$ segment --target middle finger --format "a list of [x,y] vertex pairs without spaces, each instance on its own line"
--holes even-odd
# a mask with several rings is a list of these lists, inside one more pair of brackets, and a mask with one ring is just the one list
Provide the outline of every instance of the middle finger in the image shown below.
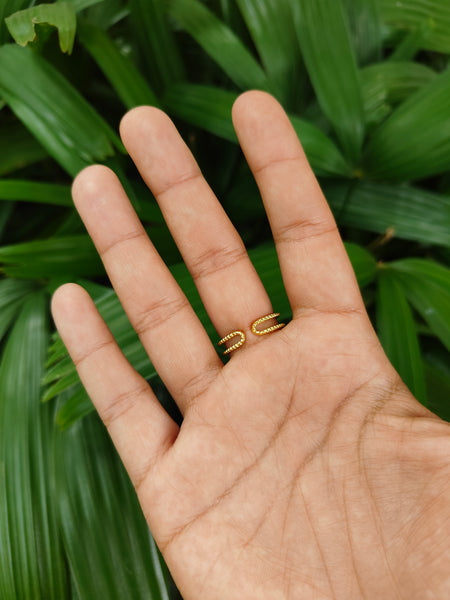
[[[203,176],[192,154],[167,115],[158,109],[151,107],[139,107],[129,112],[121,122],[121,135],[127,149],[145,181],[155,196],[186,264],[195,282],[207,311],[220,337],[224,336],[235,330],[249,331],[250,324],[258,318],[272,312],[271,302],[237,232]],[[247,344],[257,341],[256,336],[247,336]]]

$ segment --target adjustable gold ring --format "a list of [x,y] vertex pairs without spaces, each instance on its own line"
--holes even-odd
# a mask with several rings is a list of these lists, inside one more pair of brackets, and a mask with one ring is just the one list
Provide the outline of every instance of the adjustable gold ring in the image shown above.
[[283,323],[277,323],[269,327],[262,329],[257,329],[258,325],[272,319],[276,319],[281,313],[272,313],[265,316],[261,317],[254,321],[251,325],[251,331],[256,335],[260,336],[268,334],[280,329],[286,325]]
[[225,355],[241,347],[245,343],[246,339],[245,332],[237,330],[230,333],[221,339],[218,343],[219,346],[236,336],[240,336],[240,339],[232,345],[226,349],[223,353]]

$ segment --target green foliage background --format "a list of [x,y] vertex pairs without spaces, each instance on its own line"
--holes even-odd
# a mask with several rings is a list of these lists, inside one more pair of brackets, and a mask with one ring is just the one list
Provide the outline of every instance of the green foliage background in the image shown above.
[[198,159],[201,168],[242,235],[276,308],[288,319],[289,310],[262,205],[253,180],[237,144],[230,117],[231,104],[241,91],[257,87],[273,93],[287,110],[339,224],[367,306],[388,355],[415,396],[444,418],[450,419],[450,73],[450,0],[72,0],[50,3],[6,0],[0,1],[0,597],[5,600],[121,598],[164,599],[178,596],[145,524],[129,480],[51,324],[48,310],[50,294],[60,283],[76,280],[89,290],[130,361],[157,389],[170,411],[173,407],[106,280],[103,268],[70,200],[70,179],[86,165],[99,161],[115,169],[155,244],[193,304],[211,336],[216,337],[151,193],[142,185],[115,132],[124,110],[143,103],[162,107],[174,119]]

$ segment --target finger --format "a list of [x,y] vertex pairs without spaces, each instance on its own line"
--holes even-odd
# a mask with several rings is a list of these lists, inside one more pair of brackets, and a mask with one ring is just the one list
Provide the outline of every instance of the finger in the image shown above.
[[[139,107],[128,113],[121,122],[122,138],[139,171],[157,199],[167,223],[198,289],[205,307],[220,337],[234,330],[248,330],[253,321],[272,312],[270,300],[247,254],[243,242],[204,178],[194,158],[170,119],[160,110],[150,107]],[[257,340],[256,336],[247,336],[246,346]]]
[[133,209],[116,175],[108,168],[98,165],[85,169],[76,179],[73,186],[73,197],[77,208],[97,248],[108,274],[132,325],[138,334],[153,364],[182,411],[205,391],[221,369],[222,364],[198,318],[175,280],[155,249]]
[[58,289],[52,298],[52,311],[55,322],[65,345],[75,364],[81,380],[107,428],[135,486],[139,488],[155,462],[174,442],[178,433],[178,427],[161,406],[146,381],[130,365],[118,347],[113,337],[86,291],[77,285],[67,284]]
[[233,122],[243,150],[260,190],[275,240],[284,282],[290,300],[294,315],[311,309],[327,311],[355,311],[364,310],[357,282],[331,212],[306,158],[297,136],[285,112],[273,97],[264,92],[253,91],[242,94],[233,105]]

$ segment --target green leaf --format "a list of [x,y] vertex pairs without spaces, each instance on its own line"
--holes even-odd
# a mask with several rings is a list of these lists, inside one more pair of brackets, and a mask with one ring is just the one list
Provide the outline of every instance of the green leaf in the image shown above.
[[351,33],[351,38],[356,56],[358,57],[358,63],[362,65],[372,61],[380,60],[382,55],[382,31],[379,10],[379,4],[378,0],[343,0],[343,5],[346,11]]
[[426,393],[424,367],[421,355],[415,323],[412,312],[406,299],[402,285],[398,281],[394,272],[384,268],[380,268],[378,274],[377,299],[377,329],[380,340],[389,359],[414,396],[422,403],[426,405]]
[[450,246],[450,197],[403,185],[391,185],[365,181],[351,182],[329,181],[324,180],[322,183],[325,194],[339,224],[380,233],[388,232],[390,237],[396,237],[431,244]]
[[127,109],[140,105],[149,105],[158,106],[158,102],[150,87],[131,61],[121,53],[110,37],[100,28],[83,22],[79,29],[79,37],[82,43],[93,57],[110,82]]
[[58,412],[56,422],[61,431],[65,430],[94,411],[95,408],[80,382],[74,393],[69,387],[69,398],[63,405]]
[[92,276],[104,274],[103,266],[91,240],[87,235],[77,235],[22,243],[0,248],[0,270],[9,277],[38,279],[39,278]]
[[377,267],[375,259],[368,250],[357,244],[350,242],[345,242],[345,247],[355,273],[359,286],[364,287],[375,280],[377,273]]
[[8,179],[6,180],[0,180],[0,200],[11,201],[19,201],[34,202],[64,206],[73,206],[70,186],[47,183],[35,182],[27,180],[16,180]]
[[66,0],[68,3],[72,5],[73,9],[77,12],[81,11],[87,8],[105,1],[106,0]]
[[364,170],[373,178],[387,178],[395,180],[417,180],[448,170],[450,161],[450,69],[447,69],[421,88],[395,110],[392,114],[372,135],[367,147],[364,162]]
[[9,220],[13,212],[14,204],[8,203],[0,203],[0,240],[2,240]]
[[[232,105],[239,94],[214,87],[183,83],[174,85],[169,87],[164,97],[164,107],[171,114],[189,123],[225,139],[237,143],[237,137],[232,124],[231,115]],[[334,144],[322,131],[309,122],[294,116],[290,116],[291,121],[301,141],[312,167],[316,173],[326,175],[351,175],[351,169]]]
[[364,117],[361,90],[356,61],[341,0],[292,0],[292,4],[297,33],[306,66],[319,103],[324,113],[333,126],[347,156],[354,162],[359,161],[364,132]]
[[402,61],[390,62],[384,62],[373,64],[361,70],[361,81],[366,123],[372,125],[384,119],[392,110],[394,105],[404,101],[412,94],[430,82],[436,77],[436,73],[428,67],[419,63]]
[[46,297],[41,293],[34,293],[24,304],[7,342],[2,358],[0,372],[0,460],[2,467],[0,474],[0,554],[0,598],[21,598],[59,600],[66,597],[66,585],[67,571],[60,538],[58,531],[51,449],[53,436],[53,409],[50,405],[42,406],[39,401],[41,380],[48,337],[46,317]]
[[387,59],[389,61],[399,61],[412,60],[425,45],[425,37],[429,35],[431,31],[431,27],[429,22],[422,22],[418,28],[407,32]]
[[1,45],[7,42],[9,38],[9,33],[6,26],[5,19],[10,15],[22,9],[25,5],[29,4],[29,0],[2,0],[0,3],[0,45]]
[[12,44],[0,47],[0,93],[16,115],[49,153],[73,177],[84,167],[94,162],[102,161],[113,152],[111,141],[115,143],[117,147],[122,148],[120,140],[107,124],[57,70],[41,57],[28,48],[23,48]]
[[403,0],[400,2],[397,0],[378,0],[381,17],[387,23],[399,29],[414,31],[424,26],[429,30],[428,36],[424,35],[422,49],[445,53],[450,53],[450,3],[446,0]]
[[290,116],[291,122],[300,140],[306,155],[313,169],[317,175],[335,175],[348,176],[352,175],[352,170],[348,163],[334,144],[320,129],[310,122],[295,116]]
[[290,4],[290,0],[238,0],[237,3],[245,21],[257,50],[271,86],[279,100],[284,104],[290,105],[297,101],[302,81],[302,77],[304,69],[293,23]]
[[169,24],[166,12],[166,0],[129,0],[130,15],[141,51],[144,60],[148,71],[150,84],[157,95],[163,92],[166,86],[174,82],[183,80],[185,77],[183,64],[179,49]]
[[213,60],[219,65],[233,82],[241,89],[247,89],[252,88],[271,91],[271,87],[266,75],[261,67],[234,32],[222,22],[208,9],[197,0],[171,0],[169,10],[171,15],[183,29],[187,31]]
[[428,408],[434,412],[443,419],[450,421],[450,367],[448,357],[448,353],[444,350],[433,348],[434,349],[424,351],[425,372],[428,400]]
[[188,83],[178,83],[168,87],[163,98],[164,109],[173,116],[177,117],[188,123],[224,139],[237,143],[237,137],[231,119],[231,110],[234,102],[238,96],[238,93],[214,87]]
[[26,299],[28,294],[32,292],[36,287],[34,282],[8,279],[0,280],[0,342],[16,317]]
[[443,266],[431,260],[416,258],[407,258],[389,263],[389,269],[393,271],[401,284],[409,301],[418,312],[433,332],[450,351],[450,269]]
[[27,166],[43,159],[48,156],[47,152],[23,126],[20,122],[15,122],[8,126],[2,125],[0,140],[0,176],[4,175]]
[[137,600],[169,600],[163,566],[149,532],[134,489],[105,429],[96,414],[56,435],[55,454],[57,481],[56,491],[59,507],[59,519],[70,569],[80,598],[104,598],[110,600],[122,600],[126,598]]
[[36,33],[35,26],[38,24],[47,24],[53,26],[57,29],[61,51],[71,54],[74,42],[77,24],[75,11],[70,2],[59,1],[51,4],[41,4],[15,13],[5,19],[8,28],[12,37],[19,45],[24,46],[36,39]]

